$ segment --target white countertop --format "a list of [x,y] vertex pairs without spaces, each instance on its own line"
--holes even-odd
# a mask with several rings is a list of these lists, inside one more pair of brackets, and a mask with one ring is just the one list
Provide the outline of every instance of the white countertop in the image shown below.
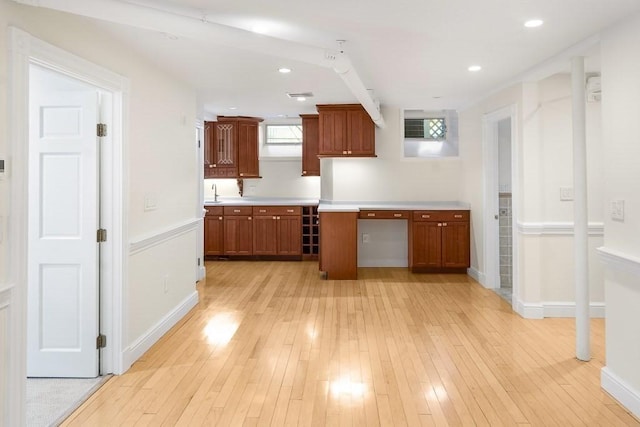
[[361,210],[470,210],[469,204],[457,201],[404,201],[382,202],[374,201],[332,202],[320,201],[318,212],[358,212]]
[[217,203],[212,200],[204,200],[204,206],[298,206],[319,205],[319,199],[291,198],[267,197],[248,197],[219,197]]
[[467,203],[456,201],[391,201],[387,202],[375,201],[342,201],[338,202],[330,201],[324,201],[316,199],[267,197],[219,197],[217,202],[210,200],[204,200],[205,206],[300,206],[319,205],[319,212],[358,212],[361,210],[469,210],[471,206]]

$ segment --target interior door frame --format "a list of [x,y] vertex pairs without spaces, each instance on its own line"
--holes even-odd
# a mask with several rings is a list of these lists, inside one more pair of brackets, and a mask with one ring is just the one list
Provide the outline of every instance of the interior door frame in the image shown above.
[[104,68],[45,42],[18,28],[9,27],[9,112],[10,194],[11,206],[10,211],[9,260],[9,282],[15,284],[10,321],[12,334],[9,338],[9,386],[12,391],[9,397],[9,419],[11,425],[23,425],[25,420],[26,394],[27,276],[28,206],[28,143],[29,73],[30,65],[34,64],[87,83],[111,94],[113,99],[109,147],[103,152],[104,160],[102,220],[109,233],[108,240],[101,248],[103,265],[101,272],[101,316],[102,332],[108,335],[108,345],[101,353],[101,373],[123,373],[123,326],[125,322],[127,263],[127,201],[126,144],[127,139],[125,121],[128,112],[129,80]]
[[518,267],[518,236],[516,226],[518,216],[519,196],[519,180],[517,134],[518,136],[517,107],[516,103],[483,115],[483,155],[484,177],[484,281],[483,285],[490,289],[500,288],[499,259],[499,236],[498,221],[493,216],[498,213],[499,181],[498,134],[498,123],[505,119],[511,119],[511,167],[512,189],[512,243],[513,289],[512,308],[516,308],[519,294]]

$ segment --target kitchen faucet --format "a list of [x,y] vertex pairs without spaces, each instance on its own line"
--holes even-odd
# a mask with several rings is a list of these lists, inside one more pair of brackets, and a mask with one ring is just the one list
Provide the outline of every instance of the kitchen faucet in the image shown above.
[[212,189],[214,193],[214,202],[217,202],[218,195],[217,192],[217,187],[215,183],[212,184]]

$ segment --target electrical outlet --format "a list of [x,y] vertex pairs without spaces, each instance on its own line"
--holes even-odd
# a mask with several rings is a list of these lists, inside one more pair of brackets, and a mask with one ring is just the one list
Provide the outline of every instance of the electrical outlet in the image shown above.
[[146,193],[144,199],[144,211],[149,211],[156,210],[157,208],[157,198],[155,194],[151,193]]
[[624,221],[624,200],[615,200],[611,202],[611,219],[614,220],[620,221]]
[[560,200],[563,201],[572,201],[574,198],[574,192],[573,187],[560,187]]
[[367,233],[363,233],[362,236],[362,242],[365,243],[370,243],[370,235]]

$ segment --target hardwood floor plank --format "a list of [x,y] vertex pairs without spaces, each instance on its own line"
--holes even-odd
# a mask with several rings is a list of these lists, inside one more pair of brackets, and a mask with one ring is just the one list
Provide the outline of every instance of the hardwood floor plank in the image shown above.
[[604,320],[592,319],[592,361],[578,362],[574,354],[574,319],[525,320],[514,313],[506,302],[465,275],[413,274],[402,268],[360,268],[358,281],[321,280],[316,262],[278,262],[216,261],[206,263],[207,278],[197,285],[200,299],[196,307],[166,334],[123,375],[112,378],[61,425],[72,426],[176,425],[181,426],[294,426],[484,426],[516,425],[523,426],[640,426],[640,422],[601,389],[599,375],[604,362]]

